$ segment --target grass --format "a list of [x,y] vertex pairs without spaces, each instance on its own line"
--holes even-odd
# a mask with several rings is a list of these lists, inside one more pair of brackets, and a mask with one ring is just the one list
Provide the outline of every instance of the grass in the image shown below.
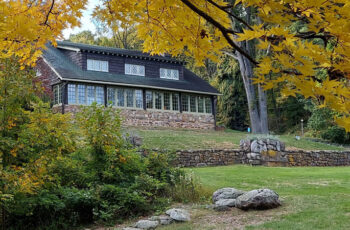
[[[144,146],[147,148],[156,148],[172,150],[190,149],[225,148],[238,148],[240,140],[247,137],[247,133],[231,130],[220,131],[202,130],[198,131],[190,130],[182,130],[178,129],[174,130],[164,129],[131,129],[130,131],[136,133],[143,137]],[[314,142],[304,139],[296,140],[294,136],[282,135],[276,137],[285,142],[288,149],[321,150],[346,150],[343,147]]]
[[281,229],[285,230],[292,229],[300,230],[309,229],[330,229],[337,230],[350,229],[350,167],[329,167],[325,168],[317,167],[305,167],[283,168],[241,166],[234,166],[198,168],[193,169],[194,173],[199,176],[204,186],[213,191],[219,188],[226,187],[233,187],[244,190],[248,190],[260,188],[270,188],[278,192],[283,203],[282,207],[275,209],[264,211],[242,211],[235,209],[229,212],[221,213],[216,212],[202,208],[192,208],[193,217],[191,222],[183,224],[171,225],[159,229],[179,230],[192,229]]

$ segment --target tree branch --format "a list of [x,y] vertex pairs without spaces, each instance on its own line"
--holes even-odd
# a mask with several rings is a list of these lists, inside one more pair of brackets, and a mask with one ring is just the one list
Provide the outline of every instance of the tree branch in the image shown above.
[[230,16],[232,17],[243,24],[249,29],[253,31],[253,28],[245,21],[239,17],[230,12],[226,11],[226,8],[230,8],[234,6],[230,5],[229,6],[231,7],[225,6],[221,6],[216,3],[212,0],[207,0],[208,2],[216,7],[226,13]]
[[194,5],[188,0],[181,0],[182,2],[192,10],[211,24],[215,27],[220,30],[224,37],[226,39],[230,46],[231,46],[237,51],[247,58],[249,61],[255,65],[258,65],[258,62],[253,58],[246,52],[237,45],[232,39],[229,34],[231,30],[229,30],[222,25],[221,24],[206,13],[201,10]]
[[44,25],[46,25],[50,27],[47,23],[49,18],[49,16],[52,12],[55,2],[55,0],[52,0],[52,2],[49,10],[46,16],[46,18],[43,24]]

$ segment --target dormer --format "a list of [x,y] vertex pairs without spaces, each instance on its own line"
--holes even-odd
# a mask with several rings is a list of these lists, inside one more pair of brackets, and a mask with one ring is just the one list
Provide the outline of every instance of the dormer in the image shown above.
[[168,55],[158,55],[152,56],[146,53],[140,51],[121,49],[83,44],[67,42],[58,42],[57,48],[75,64],[84,71],[89,71],[106,72],[114,74],[129,76],[133,76],[151,78],[157,78],[165,80],[184,80],[184,71],[183,62],[172,58]]

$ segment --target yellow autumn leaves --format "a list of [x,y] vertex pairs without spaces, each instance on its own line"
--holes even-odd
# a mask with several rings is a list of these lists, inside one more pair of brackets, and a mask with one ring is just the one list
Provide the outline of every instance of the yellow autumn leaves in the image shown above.
[[20,62],[27,65],[34,65],[38,57],[42,54],[42,50],[47,42],[51,42],[55,44],[56,39],[60,37],[62,30],[63,30],[71,26],[75,26],[79,25],[79,18],[82,14],[81,12],[88,0],[81,0],[77,1],[73,0],[53,0],[49,1],[37,0],[9,0],[9,1],[0,1],[0,48],[2,52],[0,52],[0,58],[8,58],[14,56],[20,58]]
[[[234,24],[225,10],[229,12],[236,10],[235,15],[241,18],[245,18],[245,8],[250,7],[256,9],[258,18],[251,24],[251,28],[245,27],[244,32],[237,35],[234,31],[228,35],[237,44],[241,41],[254,40],[259,43],[257,47],[261,50],[266,51],[264,55],[260,55],[259,64],[256,69],[256,81],[265,85],[266,89],[283,85],[285,95],[292,95],[299,94],[319,100],[322,106],[327,106],[338,112],[343,117],[337,121],[350,132],[349,92],[350,54],[350,0],[340,0],[323,1],[315,0],[235,0],[233,7],[229,1],[219,0],[191,0],[190,3],[228,30],[234,29]],[[181,0],[141,0],[137,1],[123,0],[101,0],[100,4],[93,13],[115,30],[120,30],[134,24],[140,39],[144,41],[143,47],[145,51],[154,54],[170,53],[174,56],[184,53],[195,58],[198,64],[202,64],[206,57],[215,61],[227,50],[231,51],[232,47],[220,30],[209,21],[195,12]],[[14,55],[20,57],[20,61],[25,64],[33,65],[47,42],[55,43],[64,28],[79,25],[78,19],[87,1],[60,0],[52,1],[11,0],[0,2],[0,40],[1,58],[6,58]]]

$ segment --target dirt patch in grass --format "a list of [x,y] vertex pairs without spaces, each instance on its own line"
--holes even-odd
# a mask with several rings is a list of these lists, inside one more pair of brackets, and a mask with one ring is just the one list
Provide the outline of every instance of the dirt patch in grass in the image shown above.
[[234,230],[232,229],[242,230],[249,226],[262,224],[266,222],[271,221],[280,217],[288,213],[286,207],[281,207],[276,209],[256,211],[243,211],[236,208],[232,208],[231,210],[223,212],[218,212],[211,209],[208,209],[202,206],[187,206],[186,209],[190,210],[191,216],[191,221],[188,223],[182,223],[174,224],[157,228],[158,229],[166,230],[199,229],[207,230],[211,229],[220,230]]
[[244,211],[234,208],[229,211],[222,212],[218,212],[211,210],[207,210],[199,209],[194,211],[202,214],[198,215],[199,216],[194,215],[193,222],[192,222],[194,226],[202,226],[209,229],[213,227],[213,229],[227,230],[238,229],[238,230],[245,229],[246,226],[259,225],[277,218],[283,214],[286,214],[287,212],[281,208],[269,210],[257,211]]

